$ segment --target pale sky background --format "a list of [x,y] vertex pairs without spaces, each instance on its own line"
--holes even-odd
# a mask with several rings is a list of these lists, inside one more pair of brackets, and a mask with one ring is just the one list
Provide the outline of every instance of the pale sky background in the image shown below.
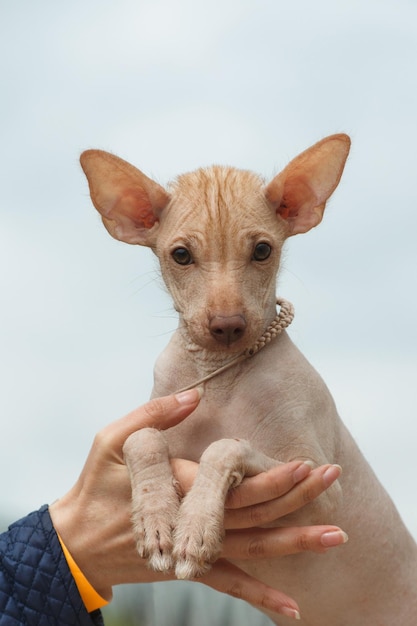
[[278,293],[293,302],[297,311],[290,335],[323,376],[332,391],[343,418],[416,537],[415,478],[417,474],[417,275],[417,193],[416,189],[417,95],[417,3],[411,0],[149,0],[71,0],[2,0],[0,6],[1,87],[0,364],[1,395],[0,517],[12,520],[65,493],[78,476],[96,430],[147,400],[151,388],[153,363],[177,324],[158,275],[156,263],[149,250],[116,242],[109,237],[91,204],[78,160],[81,150],[94,147],[110,150],[164,183],[181,172],[214,162],[252,169],[269,178],[297,154],[326,135],[347,131],[354,145],[342,180],[319,229],[288,242]]

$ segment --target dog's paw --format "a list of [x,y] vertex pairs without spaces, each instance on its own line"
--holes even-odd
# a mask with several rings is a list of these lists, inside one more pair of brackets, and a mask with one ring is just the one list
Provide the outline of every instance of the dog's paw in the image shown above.
[[199,507],[191,509],[183,505],[188,503],[184,502],[180,509],[179,518],[174,533],[174,547],[173,552],[175,564],[175,574],[178,579],[189,579],[200,577],[210,569],[211,565],[220,555],[224,533],[223,526],[223,519],[211,513],[204,513]]
[[177,482],[173,476],[169,459],[168,445],[162,432],[152,428],[146,428],[135,432],[127,439],[123,447],[125,461],[130,474],[132,487],[132,516],[133,530],[138,552],[141,557],[148,560],[149,567],[156,571],[167,572],[173,568],[173,530],[179,510],[180,493]]
[[133,523],[134,534],[136,541],[137,550],[140,557],[148,560],[148,565],[153,571],[166,572],[172,570],[174,563],[172,552],[173,550],[173,520],[176,516],[172,514],[171,510],[167,516],[167,512],[157,511],[155,515],[147,514],[146,517],[143,513],[139,516],[134,516]]
[[133,531],[139,555],[143,558],[148,560],[148,566],[155,571],[166,572],[172,570],[174,565],[173,552],[173,532],[178,516],[180,499],[176,487],[176,481],[169,477],[164,481],[157,481],[138,485],[132,490],[133,508],[132,513]]

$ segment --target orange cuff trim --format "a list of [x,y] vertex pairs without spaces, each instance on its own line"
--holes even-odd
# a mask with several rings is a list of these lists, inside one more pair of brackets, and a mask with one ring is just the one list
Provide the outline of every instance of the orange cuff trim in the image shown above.
[[88,612],[90,613],[110,603],[101,596],[94,589],[75,562],[72,556],[68,550],[59,534],[57,533],[62,549],[72,575],[74,579],[83,602]]

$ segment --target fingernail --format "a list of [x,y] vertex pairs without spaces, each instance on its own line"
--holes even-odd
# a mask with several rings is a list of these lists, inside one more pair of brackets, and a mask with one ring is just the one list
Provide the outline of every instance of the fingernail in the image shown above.
[[327,469],[323,475],[323,480],[326,487],[330,486],[336,479],[340,476],[342,469],[340,465],[334,464]]
[[297,610],[287,607],[282,607],[280,613],[288,617],[292,618],[296,620],[300,620],[301,618],[300,614]]
[[304,479],[305,477],[309,475],[314,466],[313,462],[309,460],[303,462],[303,464],[298,467],[295,471],[293,475],[295,482],[297,483]]
[[332,547],[340,545],[346,543],[348,540],[348,535],[344,531],[340,530],[338,531],[331,531],[324,533],[321,537],[321,542],[323,546],[328,547]]
[[195,404],[196,402],[200,400],[203,394],[203,387],[198,387],[178,393],[175,396],[178,402],[183,406]]

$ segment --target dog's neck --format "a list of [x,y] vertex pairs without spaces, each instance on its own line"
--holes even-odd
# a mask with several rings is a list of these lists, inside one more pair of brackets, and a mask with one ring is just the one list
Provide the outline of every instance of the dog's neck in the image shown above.
[[290,325],[294,317],[294,308],[291,303],[281,298],[277,298],[276,302],[280,307],[280,311],[258,340],[251,346],[238,355],[227,360],[222,359],[217,367],[197,380],[179,390],[185,391],[202,385],[209,380],[228,370],[243,361],[253,356],[268,344],[286,328]]

